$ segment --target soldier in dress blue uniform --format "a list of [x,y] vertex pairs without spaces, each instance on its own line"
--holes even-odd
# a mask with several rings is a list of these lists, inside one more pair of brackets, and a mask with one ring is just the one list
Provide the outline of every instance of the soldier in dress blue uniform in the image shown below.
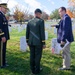
[[1,3],[0,6],[0,68],[3,68],[7,66],[6,63],[6,50],[7,40],[9,40],[9,33],[8,26],[8,22],[5,16],[5,15],[7,11],[8,10],[7,5],[6,3]]
[[35,18],[31,19],[28,23],[27,26],[26,35],[26,39],[30,49],[30,64],[31,70],[33,74],[37,74],[41,72],[40,71],[43,69],[41,68],[40,67],[40,62],[42,54],[43,47],[44,49],[45,47],[45,33],[44,20],[42,19],[41,18],[42,11],[40,9],[36,9],[35,12]]

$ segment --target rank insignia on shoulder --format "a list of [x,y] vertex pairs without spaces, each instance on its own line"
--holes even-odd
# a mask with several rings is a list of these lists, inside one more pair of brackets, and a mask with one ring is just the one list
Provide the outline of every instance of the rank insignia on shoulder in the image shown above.
[[27,42],[29,39],[26,39]]

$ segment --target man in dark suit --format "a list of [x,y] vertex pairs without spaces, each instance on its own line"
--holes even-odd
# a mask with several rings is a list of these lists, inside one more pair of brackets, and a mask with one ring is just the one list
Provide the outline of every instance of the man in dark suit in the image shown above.
[[7,5],[6,3],[1,3],[0,6],[0,31],[2,35],[0,37],[0,67],[3,68],[7,66],[6,63],[6,49],[7,41],[9,38],[9,33],[8,26],[8,22],[5,16],[5,15],[7,11],[8,10]]
[[30,64],[31,70],[33,74],[37,74],[40,73],[40,69],[41,71],[40,66],[40,62],[42,54],[43,47],[44,49],[45,47],[45,33],[44,20],[42,19],[41,18],[42,11],[40,9],[36,9],[35,12],[35,18],[31,19],[28,23],[27,26],[26,35],[26,39],[30,49]]
[[67,13],[66,15],[66,8],[65,7],[61,7],[59,10],[59,14],[62,19],[61,20],[59,24],[60,25],[55,25],[51,27],[56,27],[58,29],[57,34],[57,40],[59,44],[60,42],[62,48],[66,43],[67,40],[69,43],[64,49],[62,54],[63,56],[63,67],[58,69],[61,70],[69,70],[70,69],[71,61],[70,49],[70,45],[74,40],[72,29],[72,24],[71,19]]

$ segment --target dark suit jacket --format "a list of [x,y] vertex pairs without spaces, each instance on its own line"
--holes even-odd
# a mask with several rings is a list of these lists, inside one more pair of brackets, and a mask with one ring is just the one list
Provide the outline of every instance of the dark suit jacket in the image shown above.
[[63,19],[59,22],[59,26],[56,26],[57,29],[58,27],[57,35],[57,39],[59,43],[62,41],[64,41],[65,43],[66,39],[70,42],[73,42],[74,40],[72,29],[72,24],[71,19],[67,14],[63,17],[65,18]]
[[9,38],[9,33],[8,26],[8,22],[4,14],[0,11],[0,34],[4,34],[1,36],[0,35],[0,40],[2,37],[6,37],[6,40],[10,39]]
[[39,18],[34,18],[28,22],[26,32],[26,39],[28,44],[31,45],[45,45],[45,33],[44,20],[43,20]]

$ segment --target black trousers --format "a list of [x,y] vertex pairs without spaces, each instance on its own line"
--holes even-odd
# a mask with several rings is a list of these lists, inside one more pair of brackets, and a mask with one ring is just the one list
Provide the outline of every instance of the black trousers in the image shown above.
[[6,48],[7,42],[3,43],[0,41],[0,67],[7,65],[6,64]]
[[3,66],[7,65],[6,64],[6,50],[7,42],[6,42],[4,43],[3,44]]
[[32,73],[36,73],[36,74],[40,72],[40,63],[42,55],[42,48],[43,50],[42,46],[37,46],[31,45],[30,47],[29,45],[30,51],[30,66]]

